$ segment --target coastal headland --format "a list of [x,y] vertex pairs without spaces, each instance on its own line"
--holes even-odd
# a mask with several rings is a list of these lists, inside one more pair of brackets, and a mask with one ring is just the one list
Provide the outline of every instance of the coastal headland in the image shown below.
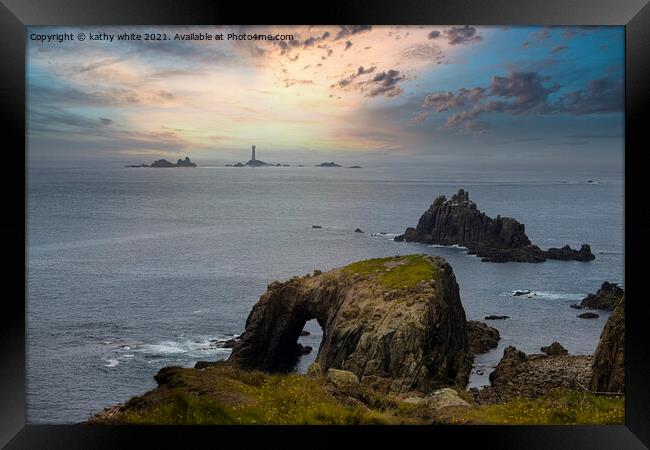
[[[198,361],[194,368],[164,367],[155,376],[158,388],[97,413],[89,422],[96,424],[352,424],[515,423],[623,423],[624,386],[619,379],[624,366],[623,344],[622,297],[606,326],[594,357],[569,355],[558,342],[543,348],[540,355],[527,355],[513,347],[506,348],[502,359],[491,376],[489,388],[465,390],[474,355],[495,348],[500,338],[498,330],[481,322],[467,321],[453,270],[443,258],[417,254],[359,261],[327,272],[318,271],[283,282],[272,282],[251,310],[243,333],[235,341],[228,361]],[[302,351],[298,339],[307,320],[316,319],[324,331],[317,357],[304,376],[291,371]],[[597,394],[601,388],[608,389],[607,395]]]

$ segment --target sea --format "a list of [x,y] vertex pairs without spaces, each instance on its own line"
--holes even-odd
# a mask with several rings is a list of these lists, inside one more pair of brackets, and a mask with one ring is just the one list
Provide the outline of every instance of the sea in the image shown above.
[[[84,422],[95,412],[155,388],[154,374],[165,365],[193,366],[196,361],[226,359],[230,352],[222,343],[242,333],[247,315],[270,282],[336,267],[367,258],[423,253],[444,257],[453,267],[468,320],[481,320],[488,315],[508,315],[509,319],[488,322],[501,332],[499,347],[476,358],[469,386],[488,385],[488,375],[510,344],[527,353],[540,353],[540,347],[558,341],[573,354],[592,354],[609,313],[600,311],[597,320],[578,319],[580,311],[569,307],[608,281],[624,285],[624,185],[622,172],[465,169],[431,164],[366,167],[358,169],[305,166],[248,168],[202,165],[196,168],[127,168],[111,163],[77,166],[28,164],[27,179],[27,240],[26,357],[27,423],[58,424]],[[396,242],[392,238],[415,224],[437,196],[453,194],[463,187],[480,210],[491,216],[511,216],[522,222],[531,241],[543,248],[589,243],[597,259],[591,262],[549,261],[542,263],[487,263],[459,248]],[[323,332],[314,320],[304,326],[310,334],[299,339],[301,343],[315,350],[302,358],[295,370],[304,372],[315,357]],[[513,296],[516,290],[530,291],[529,295]]]

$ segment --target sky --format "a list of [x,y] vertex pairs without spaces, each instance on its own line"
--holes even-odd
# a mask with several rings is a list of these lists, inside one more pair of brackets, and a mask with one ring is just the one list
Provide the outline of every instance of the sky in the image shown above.
[[[258,157],[285,162],[321,160],[325,157],[362,162],[374,161],[489,162],[566,166],[623,167],[624,31],[622,27],[485,27],[459,26],[294,26],[272,27],[30,27],[27,32],[27,120],[28,154],[31,160],[94,160],[115,159],[139,163],[161,158],[174,159],[188,155],[194,160],[247,161],[251,144],[256,144]],[[168,41],[117,41],[118,33],[166,33]],[[228,33],[291,35],[293,40],[227,40]],[[192,41],[174,39],[190,33],[223,33],[224,40]],[[77,40],[81,32],[114,34],[113,41]],[[33,36],[72,33],[73,41],[38,41]]]

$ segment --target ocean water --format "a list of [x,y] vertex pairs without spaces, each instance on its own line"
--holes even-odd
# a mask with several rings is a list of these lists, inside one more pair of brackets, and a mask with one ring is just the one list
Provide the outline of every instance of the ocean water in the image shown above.
[[[156,387],[153,375],[165,365],[191,366],[198,360],[226,359],[230,350],[216,347],[214,342],[241,334],[248,312],[271,281],[336,267],[361,259],[400,254],[425,253],[443,256],[453,266],[468,319],[480,319],[489,314],[509,315],[511,319],[491,322],[503,336],[498,348],[477,358],[476,367],[486,371],[483,376],[472,373],[471,386],[487,384],[487,376],[508,344],[533,353],[556,339],[572,353],[592,354],[608,315],[602,312],[596,320],[577,319],[579,311],[569,308],[606,280],[623,284],[623,174],[503,172],[462,170],[446,167],[378,167],[359,170],[309,167],[158,169],[129,169],[118,166],[63,168],[31,165],[28,171],[27,208],[27,423],[67,423],[83,421],[96,411]],[[526,224],[527,235],[540,247],[590,244],[597,260],[591,262],[485,263],[461,249],[391,241],[393,236],[414,225],[438,194],[452,195],[461,187],[469,191],[471,199],[488,215],[511,216]],[[315,357],[322,332],[313,320],[305,328],[313,334],[300,339],[315,350],[302,360],[297,370],[304,370]],[[536,294],[530,298],[512,297],[512,291],[525,288]]]

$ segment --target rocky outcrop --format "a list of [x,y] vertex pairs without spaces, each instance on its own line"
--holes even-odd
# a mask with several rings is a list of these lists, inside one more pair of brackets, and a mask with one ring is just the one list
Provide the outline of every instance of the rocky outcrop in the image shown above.
[[607,322],[601,334],[598,346],[594,354],[592,369],[592,375],[590,383],[590,390],[600,392],[625,392],[625,336],[624,297],[622,297]]
[[510,346],[505,349],[503,357],[490,377],[491,386],[481,389],[470,389],[476,402],[482,404],[502,403],[517,397],[535,398],[545,395],[550,391],[559,388],[583,391],[583,387],[588,385],[591,374],[592,357],[585,355],[577,355],[559,354],[555,355],[537,354],[527,355],[514,347]]
[[500,334],[498,330],[482,322],[476,321],[467,321],[467,327],[470,349],[470,353],[474,355],[486,352],[493,348],[496,348],[500,339]]
[[192,162],[188,156],[186,156],[185,159],[178,159],[177,163],[176,164],[177,167],[197,167],[196,163]]
[[137,165],[128,165],[124,167],[141,167],[162,168],[185,167],[197,167],[197,164],[191,161],[189,157],[186,156],[185,159],[178,159],[177,163],[175,164],[165,159],[161,159],[155,161],[149,165],[145,164]]
[[594,319],[599,318],[599,315],[595,313],[588,312],[579,315],[576,317],[583,319]]
[[422,255],[409,255],[363,261],[313,276],[296,277],[286,282],[272,282],[248,316],[244,332],[235,344],[229,362],[241,368],[274,371],[290,370],[296,362],[295,344],[306,321],[316,318],[324,332],[316,360],[321,373],[336,369],[353,372],[361,383],[382,392],[398,393],[415,391],[426,393],[445,385],[466,385],[471,367],[471,358],[464,311],[459,298],[458,287],[451,266],[441,258]]
[[479,211],[475,203],[469,199],[468,191],[460,190],[448,200],[444,195],[436,198],[431,206],[421,217],[416,228],[407,228],[404,234],[396,237],[395,241],[404,241],[443,245],[460,245],[466,247],[469,253],[481,257],[483,261],[500,262],[514,261],[535,263],[553,259],[588,261],[594,259],[589,246],[584,244],[579,251],[566,247],[543,250],[531,243],[525,232],[525,226],[512,218],[498,216],[494,219]]
[[523,370],[524,364],[527,360],[527,357],[524,352],[518,350],[513,346],[509,346],[504,349],[504,353],[502,358],[492,373],[490,373],[489,378],[490,382],[494,385],[505,384],[515,377],[519,372]]
[[624,295],[624,290],[615,283],[604,282],[599,290],[594,294],[590,294],[582,300],[580,307],[587,308],[612,311]]
[[569,353],[568,352],[559,342],[555,341],[550,345],[541,347],[541,351],[550,356],[562,355],[566,355]]

